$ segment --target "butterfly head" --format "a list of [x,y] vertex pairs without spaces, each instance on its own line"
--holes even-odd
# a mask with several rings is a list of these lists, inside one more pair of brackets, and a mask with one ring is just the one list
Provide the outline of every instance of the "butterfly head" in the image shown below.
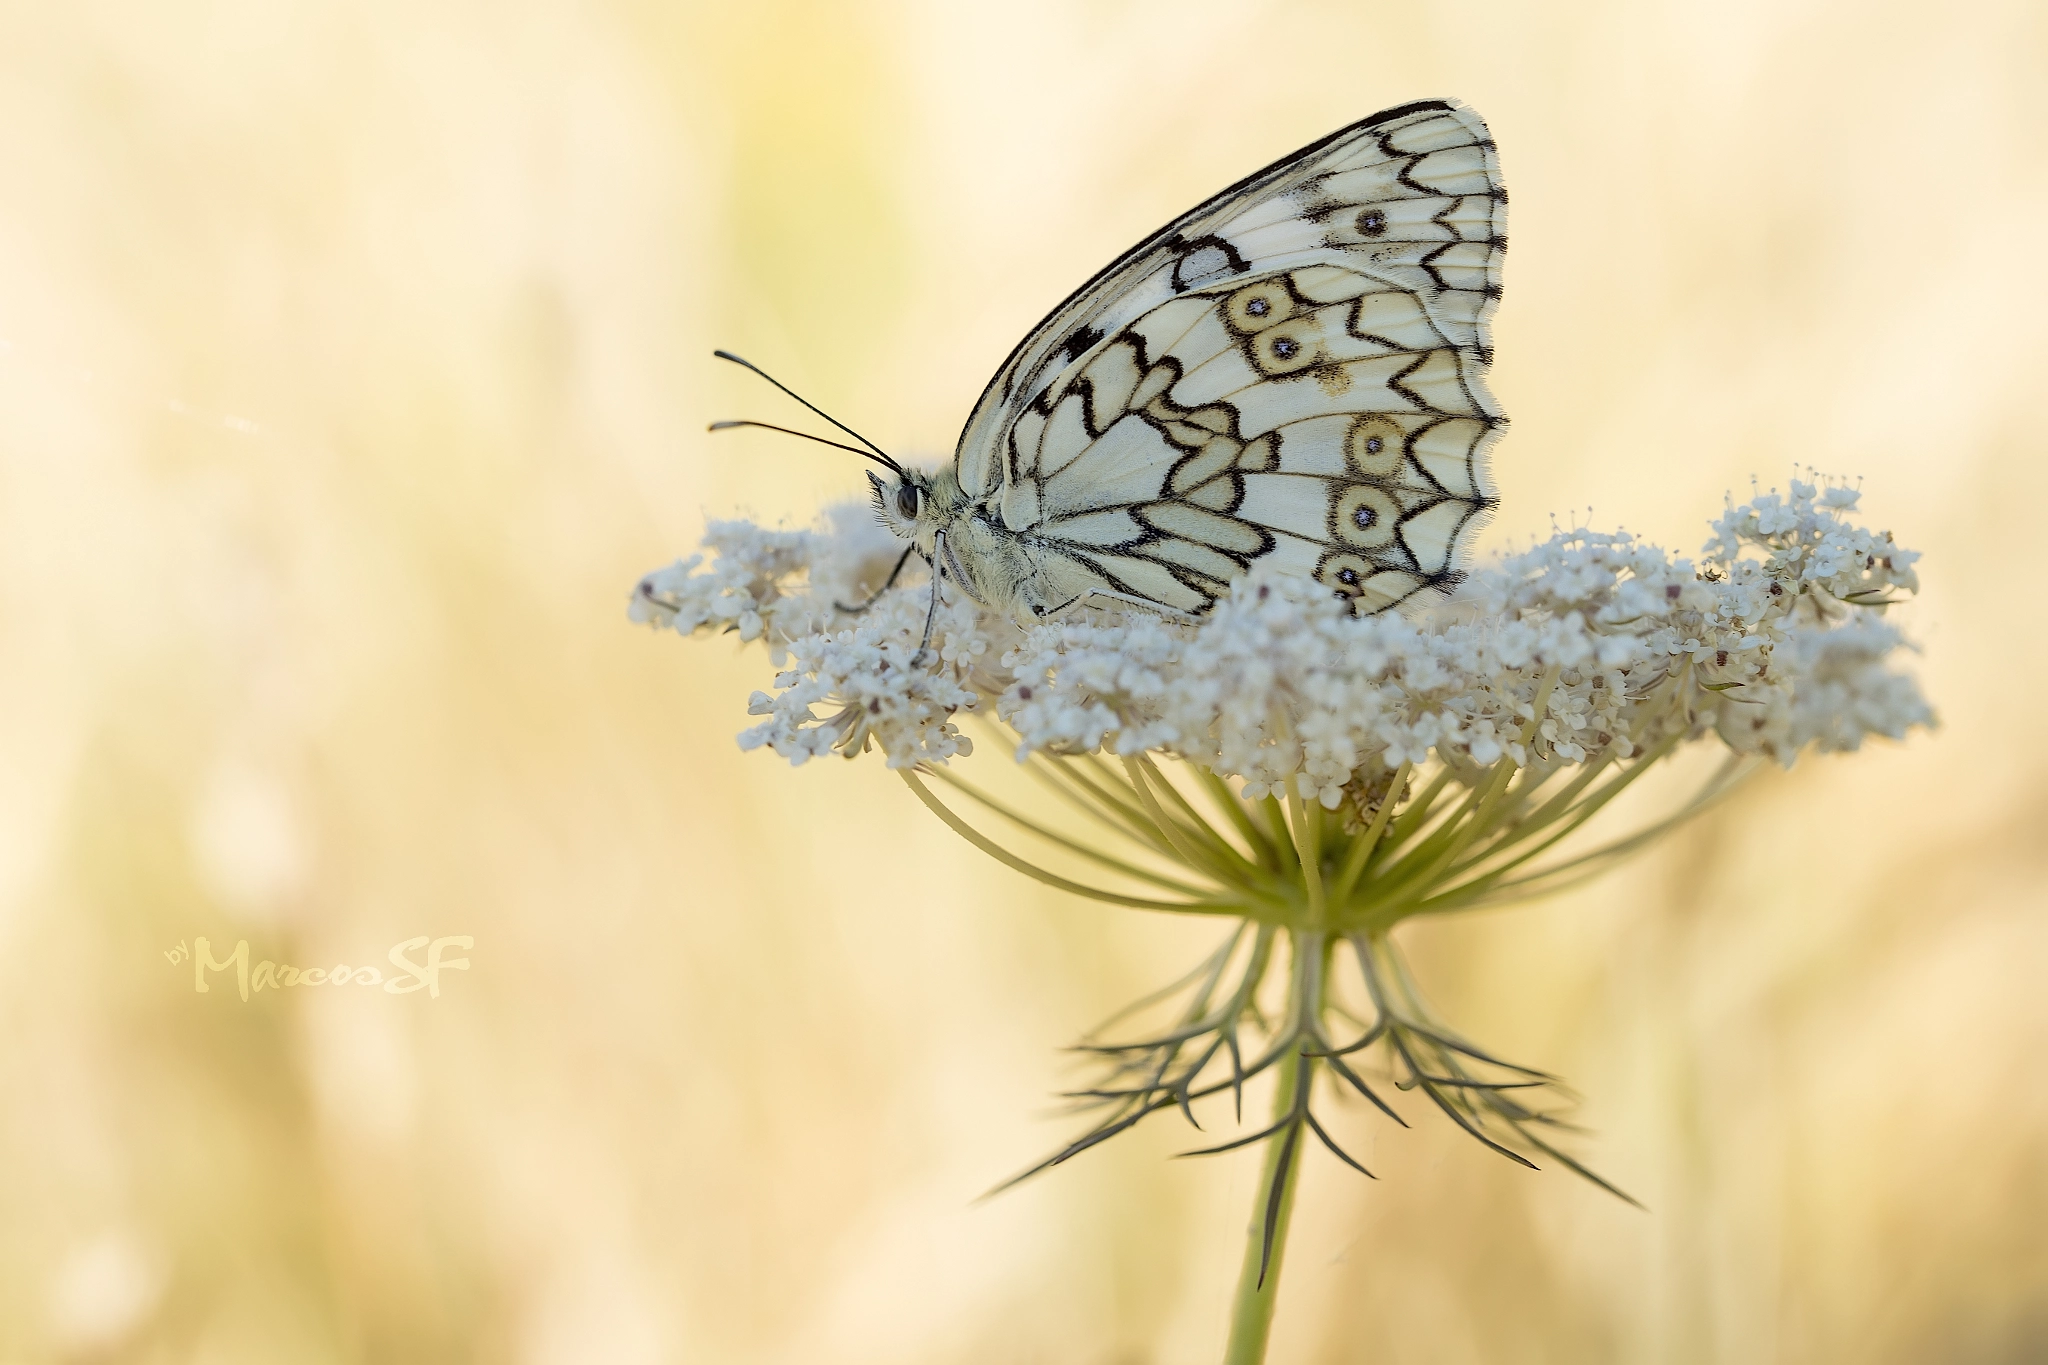
[[957,486],[948,470],[929,472],[906,467],[891,477],[871,472],[868,476],[878,517],[891,532],[900,538],[928,547],[935,532],[944,529],[957,513]]

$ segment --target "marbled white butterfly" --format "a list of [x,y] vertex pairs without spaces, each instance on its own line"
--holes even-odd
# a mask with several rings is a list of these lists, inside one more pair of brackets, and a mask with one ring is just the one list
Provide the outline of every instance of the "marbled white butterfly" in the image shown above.
[[1316,578],[1366,612],[1385,610],[1425,588],[1454,584],[1464,543],[1492,499],[1486,456],[1505,421],[1482,381],[1491,353],[1486,326],[1499,298],[1505,204],[1494,145],[1481,118],[1454,100],[1423,100],[1376,113],[1254,173],[1154,233],[1083,285],[1022,340],[989,383],[962,432],[952,467],[929,473],[903,467],[846,427],[891,474],[869,474],[881,520],[915,552],[980,602],[1025,619],[1096,599],[1188,617],[1203,613],[1255,562]]

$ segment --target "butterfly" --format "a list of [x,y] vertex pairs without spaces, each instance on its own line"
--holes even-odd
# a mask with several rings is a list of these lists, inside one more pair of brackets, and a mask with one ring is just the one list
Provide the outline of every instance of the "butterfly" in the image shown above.
[[1479,116],[1454,100],[1423,100],[1373,114],[1255,172],[1155,232],[1085,283],[1024,337],[988,384],[965,425],[952,465],[929,472],[901,465],[844,426],[890,474],[869,474],[878,516],[906,545],[891,584],[914,552],[934,566],[933,610],[944,579],[985,605],[1028,620],[1084,603],[1134,607],[1184,619],[1202,615],[1254,564],[1315,578],[1362,613],[1387,610],[1425,589],[1454,586],[1463,549],[1494,499],[1486,462],[1505,420],[1485,387],[1489,320],[1499,300],[1505,204],[1494,144]]

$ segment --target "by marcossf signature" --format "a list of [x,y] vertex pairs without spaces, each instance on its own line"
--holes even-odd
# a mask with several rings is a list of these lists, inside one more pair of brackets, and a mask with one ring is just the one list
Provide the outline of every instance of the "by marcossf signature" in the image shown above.
[[[468,950],[474,947],[473,936],[458,935],[436,938],[420,935],[392,946],[386,958],[395,970],[390,976],[377,966],[353,967],[344,962],[331,967],[301,968],[264,959],[251,970],[248,940],[238,940],[234,950],[223,958],[214,958],[208,938],[196,938],[188,949],[183,941],[163,954],[175,966],[189,960],[193,963],[195,992],[209,993],[208,972],[222,972],[233,966],[241,1000],[247,1002],[252,992],[296,986],[333,985],[380,986],[386,993],[405,994],[425,988],[432,999],[440,996],[440,972],[470,969],[468,958],[446,956],[450,948]],[[414,960],[409,954],[425,947],[425,963]]]

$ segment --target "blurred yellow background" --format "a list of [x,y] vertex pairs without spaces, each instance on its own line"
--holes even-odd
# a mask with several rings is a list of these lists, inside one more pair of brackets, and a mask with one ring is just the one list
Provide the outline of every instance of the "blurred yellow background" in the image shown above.
[[[2037,706],[2048,318],[2048,11],[2037,3],[1423,4],[733,4],[83,0],[0,12],[0,728],[0,1362],[1176,1363],[1217,1356],[1258,1155],[1169,1163],[1187,1135],[1162,1122],[986,1205],[972,1199],[1073,1131],[1046,1108],[1070,1073],[1055,1046],[1190,963],[1212,931],[1061,899],[992,866],[943,830],[877,762],[787,767],[734,746],[760,656],[629,628],[626,590],[732,509],[796,521],[862,487],[852,457],[706,421],[796,410],[709,351],[745,353],[896,452],[945,455],[983,382],[1025,327],[1119,249],[1244,172],[1381,106],[1455,94],[1491,121],[1514,202],[1494,388],[1512,415],[1490,548],[1587,514],[1691,551],[1728,490],[1808,464],[1867,478],[1866,512],[1927,553],[1912,628],[1942,731],[1778,774],[1589,893],[1412,934],[1425,980],[1450,1020],[1585,1091],[1592,1163],[1649,1205],[1637,1212],[1563,1172],[1519,1170],[1447,1129],[1342,1116],[1377,1184],[1311,1155],[1273,1345],[1274,1362],[2015,1362],[2048,1359],[2048,713]],[[373,963],[417,935],[475,940],[436,998],[356,987],[197,995],[180,943],[303,964]]]

